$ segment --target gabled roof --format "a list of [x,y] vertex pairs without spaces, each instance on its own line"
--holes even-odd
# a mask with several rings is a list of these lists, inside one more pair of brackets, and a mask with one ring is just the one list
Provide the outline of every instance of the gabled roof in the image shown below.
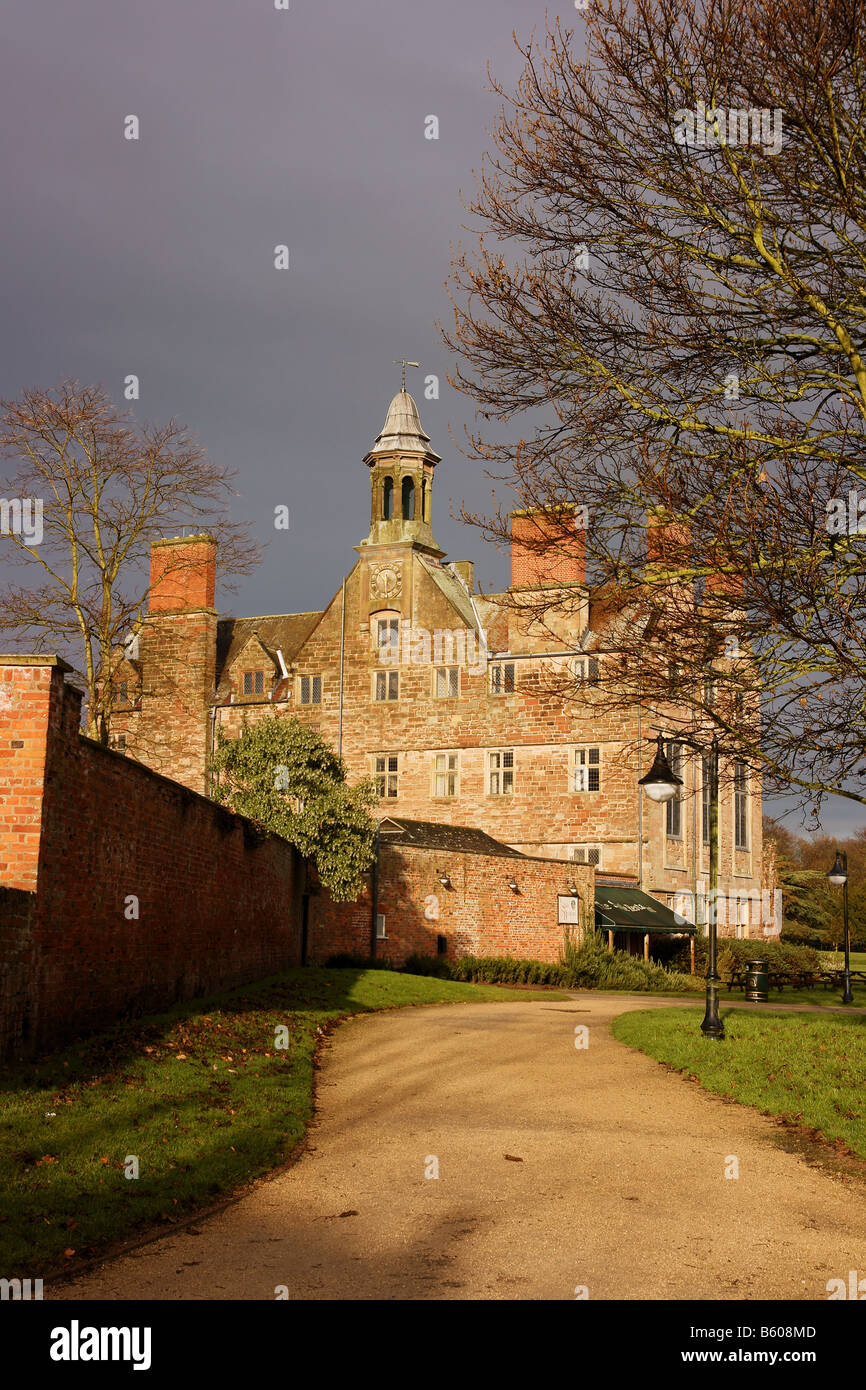
[[522,854],[483,832],[472,828],[388,816],[380,821],[380,837],[382,842],[407,845],[419,848],[439,849],[443,851],[475,853],[508,858],[526,858]]
[[420,552],[416,552],[418,560],[424,569],[462,619],[467,628],[477,631],[478,624],[467,588],[460,578],[448,567],[435,564]]
[[232,618],[218,622],[216,676],[218,697],[224,677],[255,632],[261,644],[277,664],[276,652],[280,649],[287,664],[291,661],[304,644],[322,616],[320,611],[298,614],[270,615],[251,618]]

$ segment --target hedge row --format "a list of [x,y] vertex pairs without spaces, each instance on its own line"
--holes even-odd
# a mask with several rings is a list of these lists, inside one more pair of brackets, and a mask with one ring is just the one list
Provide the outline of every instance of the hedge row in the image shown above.
[[[751,960],[766,960],[773,970],[794,972],[819,970],[821,966],[820,958],[816,950],[808,946],[798,945],[784,941],[774,941],[720,938],[718,944],[718,966],[723,979],[733,970],[743,970]],[[706,973],[708,957],[708,938],[699,935],[695,941],[695,969],[698,976]],[[672,958],[671,967],[689,965],[689,945]]]
[[[441,956],[410,956],[401,969],[407,973],[478,983],[558,986],[568,988],[599,988],[637,992],[697,992],[703,983],[694,977],[618,951],[610,952],[604,938],[596,932],[587,934],[581,943],[570,936],[557,963],[527,959],[464,956],[452,962]],[[329,957],[325,965],[336,968],[394,968],[391,962],[343,953]]]

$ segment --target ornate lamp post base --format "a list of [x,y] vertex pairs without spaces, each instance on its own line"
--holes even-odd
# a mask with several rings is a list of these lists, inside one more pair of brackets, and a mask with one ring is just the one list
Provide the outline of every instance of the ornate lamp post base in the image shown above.
[[706,1009],[704,1018],[701,1025],[701,1031],[706,1038],[718,1041],[723,1041],[725,1037],[724,1027],[719,1015],[719,1005],[718,992],[719,976],[712,978],[708,977],[706,983]]

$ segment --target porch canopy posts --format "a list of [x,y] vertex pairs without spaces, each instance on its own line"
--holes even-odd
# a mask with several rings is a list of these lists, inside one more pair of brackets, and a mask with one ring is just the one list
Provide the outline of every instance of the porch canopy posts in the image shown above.
[[640,889],[597,884],[595,894],[595,918],[597,928],[607,931],[608,949],[614,951],[615,932],[638,933],[643,937],[643,954],[645,961],[650,959],[650,937],[690,937],[692,971],[694,967],[694,936],[696,929],[692,923]]

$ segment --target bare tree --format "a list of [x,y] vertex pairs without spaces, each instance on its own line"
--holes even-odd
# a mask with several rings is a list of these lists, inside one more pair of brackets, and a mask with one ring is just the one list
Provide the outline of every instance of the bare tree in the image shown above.
[[[858,486],[866,482],[866,109],[865,0],[602,0],[587,11],[587,58],[577,58],[572,32],[557,25],[520,49],[526,65],[516,91],[504,100],[470,211],[480,228],[477,247],[455,254],[451,284],[455,326],[443,335],[462,360],[452,382],[473,397],[483,418],[466,451],[515,493],[521,508],[588,509],[590,578],[612,603],[645,616],[622,633],[624,694],[663,699],[670,672],[647,655],[644,627],[678,668],[679,695],[779,786],[796,786],[814,807],[827,791],[866,802],[860,775],[866,756],[866,579]],[[492,539],[508,539],[508,518],[497,508],[490,516],[463,513]],[[714,701],[700,700],[709,663],[716,668]],[[747,659],[720,660],[733,633]],[[527,419],[522,438],[496,427]],[[539,535],[540,551],[558,543]]]
[[148,597],[148,554],[151,543],[182,525],[213,535],[221,575],[245,573],[256,562],[258,552],[243,526],[226,517],[232,475],[211,460],[186,428],[173,420],[164,425],[139,425],[117,411],[105,389],[65,380],[55,389],[29,389],[17,400],[1,402],[0,450],[17,460],[17,471],[2,484],[7,492],[3,527],[13,547],[9,562],[26,568],[29,583],[8,586],[0,595],[0,628],[17,647],[70,652],[86,690],[88,735],[107,743],[112,701],[110,676],[115,652],[140,615]]

